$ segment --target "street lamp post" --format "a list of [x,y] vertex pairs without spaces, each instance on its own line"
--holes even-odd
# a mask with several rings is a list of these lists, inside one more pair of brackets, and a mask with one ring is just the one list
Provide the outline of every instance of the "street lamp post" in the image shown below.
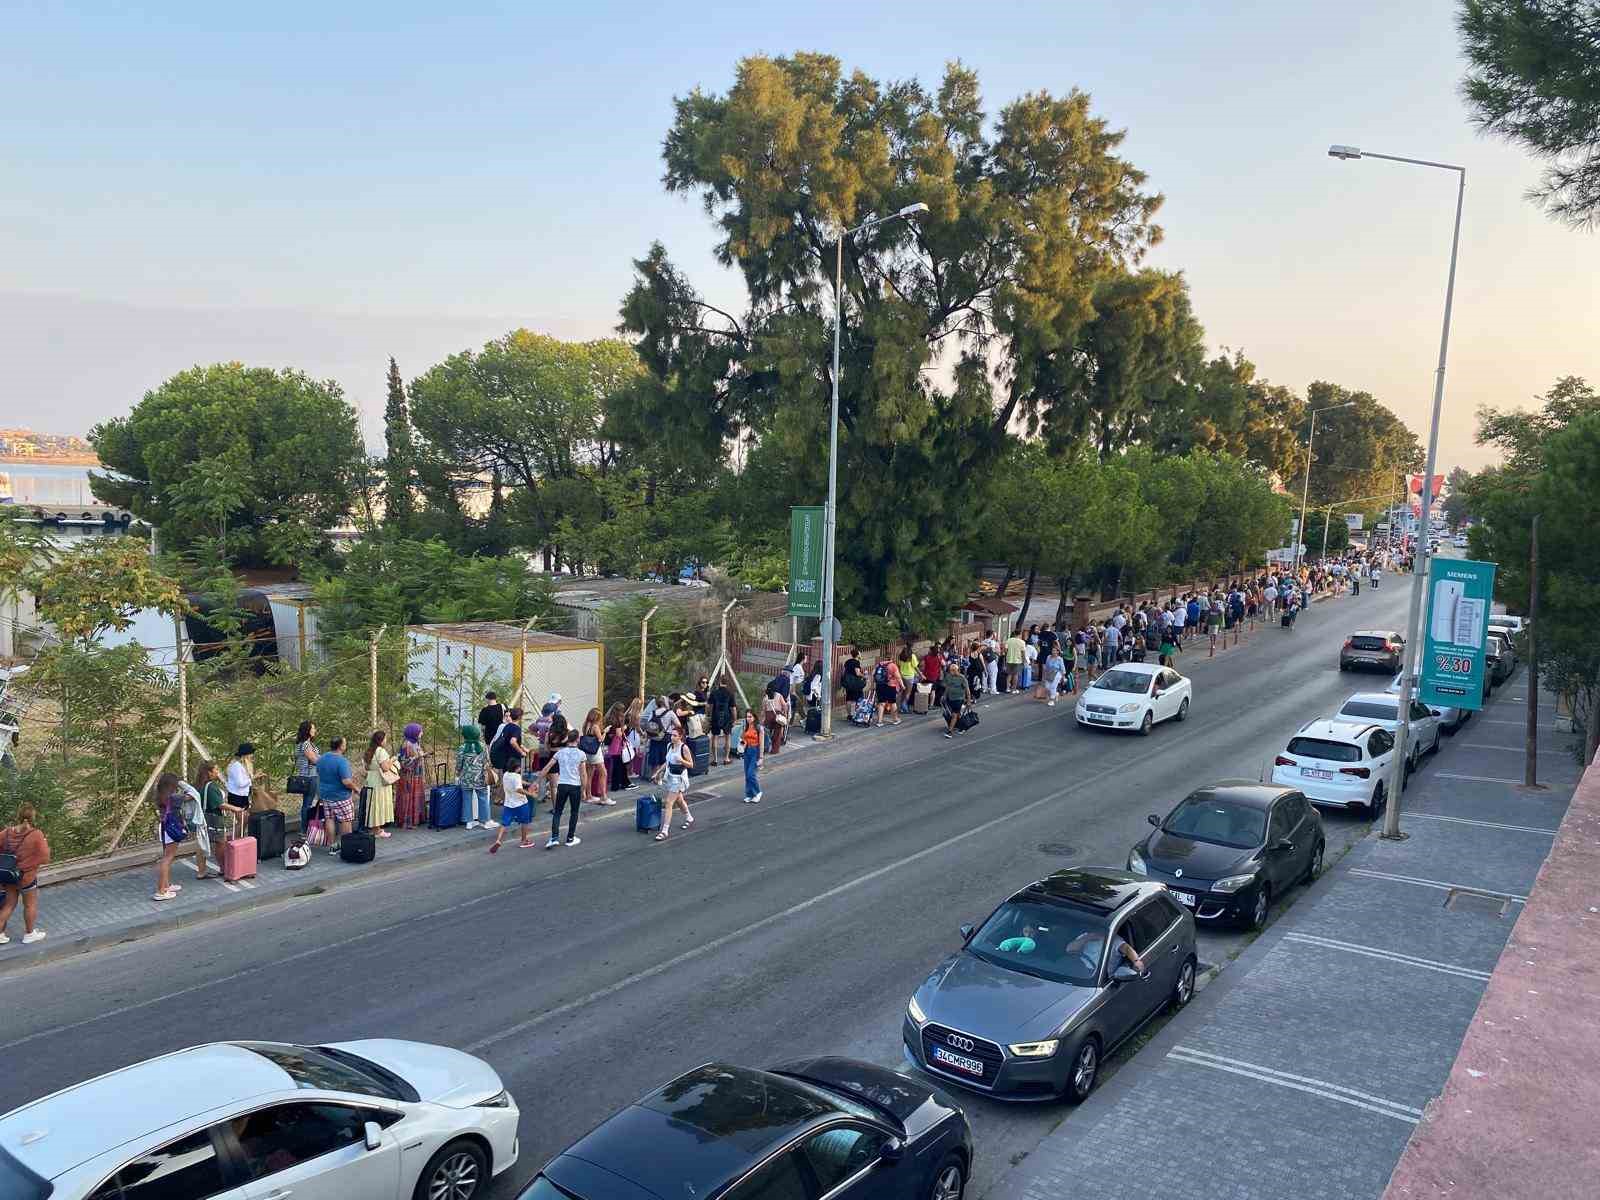
[[[1329,156],[1347,160],[1367,157],[1457,172],[1458,190],[1432,407],[1428,446],[1420,496],[1422,520],[1429,520],[1442,405],[1465,185],[1465,168],[1458,165],[1366,152],[1352,146],[1334,145],[1329,148]],[[1413,550],[1413,577],[1409,602],[1406,641],[1397,710],[1396,757],[1382,836],[1391,839],[1400,838],[1399,803],[1404,780],[1410,737],[1410,708],[1415,686],[1415,665],[1426,566],[1425,543],[1420,526]]]
[[833,687],[832,668],[834,640],[834,614],[837,482],[837,454],[840,390],[840,370],[842,315],[842,250],[844,241],[859,232],[898,218],[909,218],[929,210],[925,203],[918,202],[904,207],[894,213],[870,219],[851,229],[842,230],[836,240],[835,314],[828,463],[828,491],[825,512],[824,572],[821,629],[822,640],[823,700],[819,738],[831,738]]
[[1299,522],[1296,530],[1293,561],[1295,577],[1302,560],[1301,548],[1304,544],[1309,486],[1309,475],[1312,463],[1316,416],[1321,413],[1354,406],[1354,400],[1311,410],[1307,454]]

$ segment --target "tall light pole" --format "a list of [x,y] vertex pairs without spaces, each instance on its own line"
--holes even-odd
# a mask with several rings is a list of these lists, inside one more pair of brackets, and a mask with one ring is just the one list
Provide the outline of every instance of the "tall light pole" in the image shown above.
[[1309,475],[1312,461],[1316,416],[1321,413],[1354,406],[1354,400],[1311,410],[1307,454],[1299,522],[1296,530],[1293,560],[1294,574],[1298,578],[1298,568],[1301,564],[1301,547],[1304,543],[1309,485]]
[[[1327,153],[1332,157],[1348,160],[1366,157],[1452,171],[1458,174],[1458,190],[1427,451],[1420,497],[1422,520],[1429,521],[1441,415],[1465,184],[1465,167],[1450,164],[1367,152],[1351,146],[1332,145]],[[1424,538],[1420,527],[1413,548],[1413,575],[1408,612],[1407,635],[1398,701],[1395,764],[1382,837],[1391,839],[1400,838],[1399,803],[1404,780],[1410,730],[1410,706],[1415,686],[1415,667],[1426,563]]]
[[862,231],[898,218],[909,218],[929,210],[927,204],[919,202],[904,207],[894,213],[872,218],[853,228],[841,231],[836,241],[835,316],[828,465],[828,491],[825,512],[825,530],[822,626],[822,667],[824,675],[823,702],[819,738],[830,738],[832,725],[834,617],[837,481],[837,453],[840,389],[840,365],[842,318],[842,251],[845,240]]

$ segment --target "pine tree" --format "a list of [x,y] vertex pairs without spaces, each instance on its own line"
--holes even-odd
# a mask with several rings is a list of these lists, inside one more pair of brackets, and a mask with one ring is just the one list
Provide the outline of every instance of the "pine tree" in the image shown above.
[[409,523],[413,510],[411,487],[414,451],[404,383],[395,360],[391,355],[388,372],[385,417],[386,457],[385,462],[385,525],[394,530],[403,531]]

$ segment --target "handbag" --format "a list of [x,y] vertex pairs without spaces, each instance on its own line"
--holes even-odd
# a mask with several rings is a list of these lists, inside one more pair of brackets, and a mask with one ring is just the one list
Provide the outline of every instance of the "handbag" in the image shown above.
[[304,832],[307,844],[316,847],[326,844],[325,822],[326,818],[324,806],[320,802],[311,808]]
[[312,777],[303,775],[292,775],[287,779],[286,791],[292,794],[304,796],[314,795],[314,781]]
[[631,763],[635,756],[635,751],[631,744],[624,741],[621,752],[621,761],[625,764]]
[[600,745],[598,737],[588,734],[581,736],[576,747],[592,761],[594,756],[599,753]]
[[[0,853],[0,886],[15,887],[20,886],[21,874],[18,857],[14,852],[8,852]],[[11,843],[14,839],[7,837],[7,844]]]

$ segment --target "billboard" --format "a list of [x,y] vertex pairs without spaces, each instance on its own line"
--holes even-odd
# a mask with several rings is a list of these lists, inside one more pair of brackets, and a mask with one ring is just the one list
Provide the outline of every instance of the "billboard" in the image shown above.
[[1345,513],[1344,517],[1347,528],[1350,532],[1362,531],[1365,518],[1362,513]]
[[791,508],[791,544],[789,560],[788,614],[792,616],[820,617],[822,613],[824,539],[824,506],[798,506]]
[[1496,564],[1464,560],[1435,559],[1431,569],[1423,651],[1419,675],[1419,698],[1425,703],[1474,710],[1482,708],[1487,629],[1492,603]]

